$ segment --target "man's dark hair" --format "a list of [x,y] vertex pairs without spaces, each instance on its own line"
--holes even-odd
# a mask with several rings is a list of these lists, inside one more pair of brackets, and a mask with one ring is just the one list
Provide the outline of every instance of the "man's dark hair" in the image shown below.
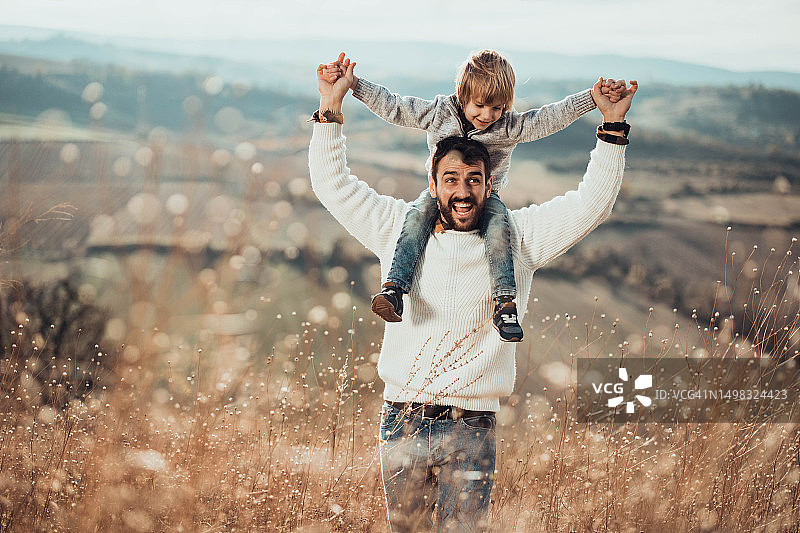
[[436,149],[432,161],[432,166],[431,170],[434,182],[436,184],[438,165],[442,158],[450,152],[454,150],[460,152],[463,162],[468,165],[475,165],[478,161],[482,161],[484,165],[485,180],[489,178],[490,156],[487,149],[481,142],[464,137],[453,136],[443,139],[437,143]]

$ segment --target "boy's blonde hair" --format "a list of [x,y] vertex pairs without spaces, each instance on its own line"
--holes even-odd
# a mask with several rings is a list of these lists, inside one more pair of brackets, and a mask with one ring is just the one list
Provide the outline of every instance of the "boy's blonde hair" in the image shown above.
[[506,111],[512,107],[514,98],[515,76],[513,68],[508,60],[496,51],[484,50],[473,54],[459,67],[456,79],[457,97],[462,108],[466,106],[470,100],[479,100],[486,104],[501,103]]

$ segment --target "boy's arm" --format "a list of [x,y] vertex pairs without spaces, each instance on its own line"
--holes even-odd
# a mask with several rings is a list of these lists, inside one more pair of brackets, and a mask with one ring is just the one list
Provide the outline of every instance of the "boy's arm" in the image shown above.
[[527,142],[537,140],[557,132],[565,128],[584,114],[596,108],[596,104],[591,94],[592,90],[588,89],[569,96],[562,100],[522,113],[510,111],[508,118],[507,133],[510,139],[515,142]]
[[392,124],[426,130],[431,126],[437,111],[444,97],[438,96],[433,100],[427,100],[411,96],[401,96],[391,92],[385,87],[368,81],[362,78],[356,78],[353,90],[354,97],[361,101],[375,114],[384,120]]
[[[625,161],[625,143],[614,143],[598,140],[583,178],[577,189],[539,205],[533,205],[511,213],[521,235],[521,260],[529,268],[535,270],[563,253],[605,220],[610,214],[621,185]],[[631,81],[631,88],[623,90],[621,98],[615,102],[601,92],[602,77],[591,90],[605,122],[623,122],[638,86],[637,81]],[[627,135],[616,131],[612,134],[619,137]]]

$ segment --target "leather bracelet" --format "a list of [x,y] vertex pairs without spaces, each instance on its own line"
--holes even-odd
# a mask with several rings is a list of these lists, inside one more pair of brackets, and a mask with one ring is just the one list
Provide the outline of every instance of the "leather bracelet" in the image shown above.
[[603,122],[600,127],[603,131],[619,131],[623,132],[623,135],[627,137],[630,131],[631,126],[627,122],[621,121],[623,122]]
[[318,110],[313,113],[311,118],[306,122],[329,123],[336,123],[343,124],[343,115],[341,112],[337,113],[332,112],[331,110],[327,110],[322,113]]
[[612,144],[621,145],[625,145],[629,144],[629,139],[625,136],[610,134],[599,130],[598,127],[597,137],[601,140],[608,143]]

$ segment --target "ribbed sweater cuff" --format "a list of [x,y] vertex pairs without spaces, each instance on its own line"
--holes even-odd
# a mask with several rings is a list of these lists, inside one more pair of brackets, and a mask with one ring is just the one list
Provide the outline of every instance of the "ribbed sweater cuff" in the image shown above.
[[353,96],[363,102],[373,101],[378,90],[376,85],[361,78],[359,78],[355,88],[353,90]]
[[597,139],[595,150],[595,156],[599,159],[606,160],[612,168],[624,168],[626,146],[613,144]]
[[593,110],[597,107],[595,102],[591,94],[591,89],[587,89],[577,94],[577,96],[575,104],[577,112],[582,115],[588,112]]
[[333,123],[315,123],[312,136],[312,143],[315,142],[325,143],[338,138],[342,135],[342,124],[331,122]]

